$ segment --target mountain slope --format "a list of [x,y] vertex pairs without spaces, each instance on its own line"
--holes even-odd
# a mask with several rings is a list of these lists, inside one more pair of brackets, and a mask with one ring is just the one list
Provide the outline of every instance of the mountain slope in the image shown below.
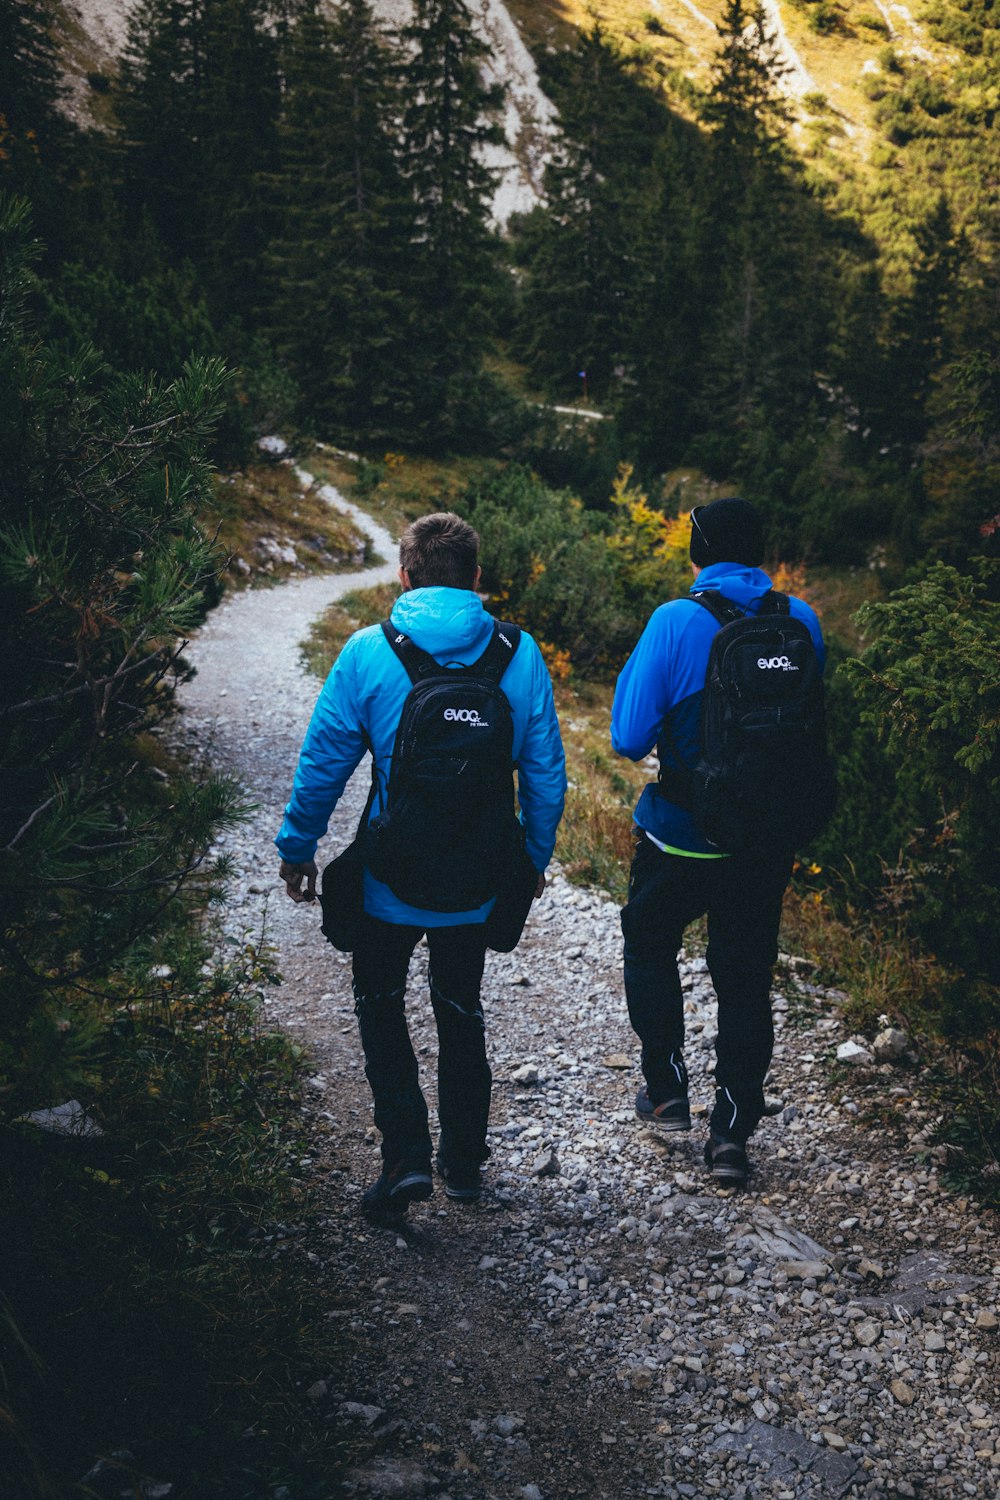
[[[1000,40],[992,10],[980,0],[936,0],[916,11],[894,0],[761,0],[783,70],[780,83],[793,108],[792,139],[797,149],[826,180],[848,185],[849,205],[903,265],[913,252],[906,225],[927,215],[942,189],[950,197],[957,225],[978,240],[998,197],[1000,158],[995,121],[1000,102],[996,56]],[[478,28],[490,48],[492,76],[507,84],[506,144],[492,158],[500,173],[495,212],[500,223],[538,201],[557,116],[540,83],[536,64],[597,23],[669,108],[691,117],[712,76],[725,0],[506,0],[469,0]],[[101,118],[103,99],[88,83],[88,74],[113,72],[136,0],[61,0],[63,49],[70,89],[69,107],[77,118]],[[374,0],[373,9],[390,27],[404,22],[411,13],[410,0]]]
[[[905,69],[909,65],[945,78],[954,70],[958,57],[956,50],[940,43],[906,5],[865,0],[764,0],[764,11],[783,69],[782,88],[797,109],[793,134],[800,150],[806,155],[842,157],[853,163],[866,163],[878,135],[871,96],[873,78],[885,77],[888,46]],[[722,0],[549,0],[510,0],[510,10],[525,33],[536,45],[549,46],[563,42],[571,30],[587,28],[597,21],[627,54],[643,62],[650,77],[673,107],[684,108],[692,92],[708,86],[718,45],[717,28],[724,11]]]

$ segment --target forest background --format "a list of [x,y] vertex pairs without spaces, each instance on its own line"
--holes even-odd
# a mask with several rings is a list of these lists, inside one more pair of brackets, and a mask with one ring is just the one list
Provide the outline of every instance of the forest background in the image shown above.
[[[885,1013],[923,1034],[936,1060],[952,1170],[990,1199],[1000,1193],[998,852],[1000,689],[1000,152],[997,18],[986,0],[936,0],[921,19],[940,47],[933,67],[897,48],[878,10],[826,0],[796,0],[817,36],[871,38],[879,63],[864,79],[870,138],[864,161],[839,149],[837,112],[820,93],[792,103],[762,8],[727,0],[704,85],[660,60],[661,17],[566,26],[536,52],[542,83],[559,112],[539,206],[498,228],[485,152],[499,141],[502,86],[483,81],[485,50],[462,0],[416,0],[411,23],[391,32],[363,1],[142,0],[117,73],[91,72],[86,125],[64,110],[62,10],[48,0],[0,2],[0,567],[3,573],[3,955],[0,1108],[23,1291],[4,1304],[7,1441],[25,1483],[47,1493],[42,1451],[72,1454],[103,1393],[92,1390],[75,1428],[54,1440],[40,1370],[57,1320],[35,1327],[40,1286],[56,1287],[85,1347],[93,1309],[157,1319],[189,1277],[216,1287],[215,1312],[190,1299],[187,1328],[163,1314],[178,1349],[225,1305],[228,1339],[252,1300],[277,1393],[300,1357],[283,1285],[265,1296],[240,1234],[289,1195],[295,1056],[259,1027],[256,1000],[271,977],[264,943],[218,967],[200,922],[227,876],[206,854],[216,830],[241,816],[241,789],[171,762],[152,733],[185,669],[183,641],[222,588],[258,511],[289,504],[286,469],[266,463],[257,440],[276,431],[381,513],[403,518],[445,498],[481,530],[490,598],[542,641],[573,736],[575,785],[560,853],[575,875],[619,889],[635,778],[599,745],[611,682],[652,608],[687,588],[685,516],[695,501],[738,489],[762,508],[773,574],[820,606],[830,639],[829,720],[841,785],[834,822],[801,860],[789,918],[796,936],[850,992],[849,1017],[863,1031]],[[130,1143],[114,1164],[52,1159],[20,1117],[72,1095]],[[85,1231],[94,1302],[86,1316],[46,1217],[56,1200]],[[188,1422],[224,1362],[217,1346],[190,1383]],[[327,562],[356,543],[347,530],[315,544]],[[386,600],[359,598],[350,620],[378,618]]]

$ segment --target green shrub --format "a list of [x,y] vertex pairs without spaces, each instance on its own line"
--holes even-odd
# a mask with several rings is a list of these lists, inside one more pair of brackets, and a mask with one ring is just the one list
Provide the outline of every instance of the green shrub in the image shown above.
[[810,29],[821,35],[828,35],[843,28],[844,24],[843,14],[839,5],[832,0],[816,0],[808,6],[808,18]]
[[495,613],[510,614],[545,644],[568,652],[579,670],[620,663],[634,643],[635,623],[621,591],[616,561],[598,529],[602,521],[567,492],[549,490],[525,468],[513,465],[497,475],[486,477],[467,491],[460,506],[481,535],[485,587],[494,597]]
[[189,363],[172,382],[111,374],[92,348],[38,345],[25,321],[24,304],[32,246],[27,205],[0,201],[0,572],[0,614],[6,645],[0,691],[0,770],[5,792],[0,817],[0,906],[4,912],[0,984],[0,1115],[52,1103],[56,1090],[78,1087],[94,1050],[95,1000],[106,980],[161,928],[175,894],[198,869],[214,831],[240,816],[236,791],[228,781],[171,782],[156,774],[144,737],[169,706],[172,687],[185,670],[180,654],[184,638],[217,595],[221,557],[199,530],[195,514],[209,503],[211,476],[204,454],[228,378],[218,363]]
[[1000,848],[996,838],[1000,799],[1000,564],[973,558],[966,573],[938,562],[920,579],[896,591],[885,603],[863,605],[858,622],[872,641],[859,660],[846,666],[847,676],[860,702],[862,722],[876,732],[887,764],[897,778],[898,797],[924,812],[920,822],[900,825],[898,859],[883,887],[883,898],[905,911],[909,928],[939,955],[973,975],[1000,983],[1000,954],[995,939],[995,917],[1000,899]]
[[883,38],[888,38],[889,33],[887,24],[882,16],[873,11],[864,11],[852,18],[854,26]]

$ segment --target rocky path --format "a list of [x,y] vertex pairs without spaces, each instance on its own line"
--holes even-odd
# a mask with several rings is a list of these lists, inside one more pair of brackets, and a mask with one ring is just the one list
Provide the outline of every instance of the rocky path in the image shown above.
[[[495,1079],[488,1194],[480,1206],[461,1208],[439,1196],[414,1210],[402,1232],[369,1227],[357,1214],[360,1193],[379,1167],[350,995],[349,961],[322,942],[315,911],[288,903],[278,883],[272,841],[318,684],[301,669],[297,647],[312,617],[346,589],[393,574],[392,566],[232,596],[215,612],[189,653],[199,672],[182,696],[181,735],[216,766],[237,770],[260,805],[253,823],[226,843],[243,877],[225,923],[231,939],[267,920],[285,979],[271,1004],[273,1019],[308,1043],[312,1060],[304,1125],[322,1211],[319,1222],[275,1229],[276,1246],[297,1244],[323,1282],[345,1354],[337,1370],[320,1370],[303,1399],[322,1404],[332,1431],[330,1495],[438,1496],[438,1500],[708,1497],[997,1496],[1000,1492],[996,1310],[1000,1287],[996,1219],[943,1192],[912,1091],[917,1063],[857,1064],[831,1084],[832,1059],[843,1034],[835,995],[811,986],[804,965],[787,963],[777,979],[778,1045],[771,1085],[786,1107],[755,1136],[753,1191],[739,1196],[715,1190],[699,1162],[704,1125],[670,1147],[635,1122],[636,1052],[621,994],[617,908],[598,894],[577,890],[556,875],[514,956],[490,955],[483,992]],[[691,955],[685,967],[693,1096],[709,1100],[714,1007],[703,961]],[[411,968],[411,1026],[433,1104],[435,1048],[422,947]],[[337,811],[322,859],[351,838],[367,786],[363,767]],[[375,543],[388,559],[392,542],[382,533]]]

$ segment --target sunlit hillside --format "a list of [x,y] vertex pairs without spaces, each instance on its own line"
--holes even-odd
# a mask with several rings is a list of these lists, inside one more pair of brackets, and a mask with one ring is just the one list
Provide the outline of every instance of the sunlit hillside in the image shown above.
[[[885,74],[887,46],[905,64],[945,76],[956,60],[955,50],[940,44],[905,5],[885,4],[880,0],[794,0],[783,5],[776,0],[766,0],[764,10],[784,71],[782,84],[797,113],[796,137],[804,150],[811,153],[822,147],[864,159],[880,133],[873,119],[871,80]],[[718,43],[717,27],[724,9],[721,0],[579,0],[512,0],[508,7],[533,45],[550,46],[564,44],[573,29],[589,28],[596,22],[647,70],[651,83],[658,81],[671,105],[682,107],[693,91],[707,86]]]

